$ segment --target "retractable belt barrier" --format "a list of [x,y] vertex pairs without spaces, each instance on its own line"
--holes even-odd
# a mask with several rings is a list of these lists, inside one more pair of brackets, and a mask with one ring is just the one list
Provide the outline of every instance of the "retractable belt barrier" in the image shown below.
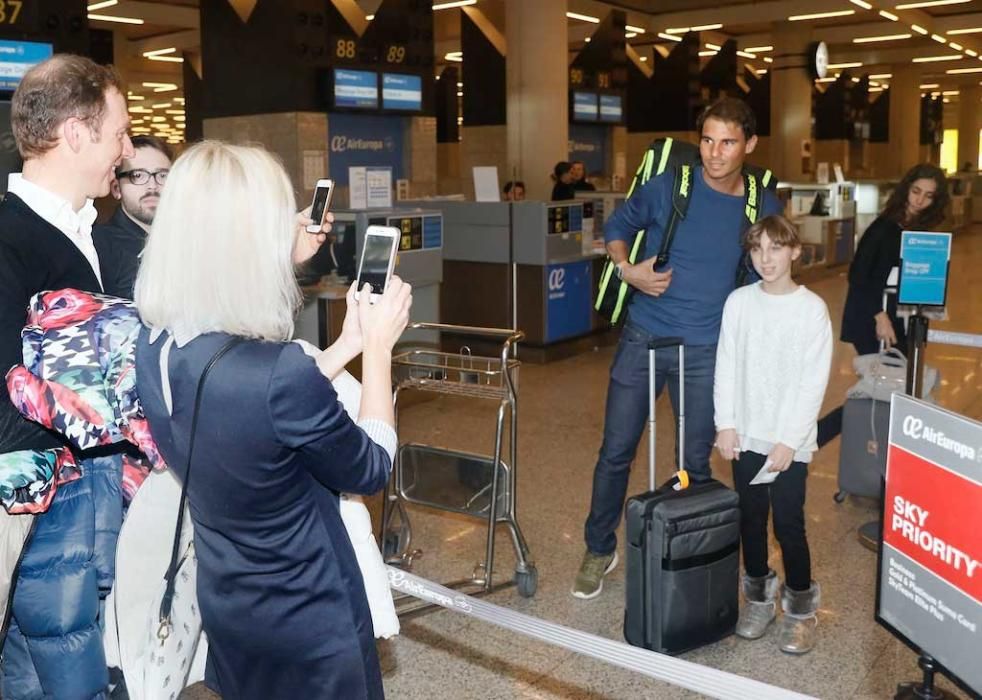
[[739,676],[580,631],[483,601],[424,579],[398,568],[388,566],[390,586],[397,591],[413,596],[425,602],[438,605],[525,635],[605,662],[662,681],[716,698],[755,700],[808,700],[809,696]]
[[947,331],[931,330],[929,328],[927,338],[929,342],[978,348],[982,348],[982,335],[964,333]]

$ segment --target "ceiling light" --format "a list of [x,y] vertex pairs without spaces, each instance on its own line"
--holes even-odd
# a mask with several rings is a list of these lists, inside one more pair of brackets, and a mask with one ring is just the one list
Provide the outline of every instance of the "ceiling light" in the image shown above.
[[882,41],[889,41],[907,39],[911,38],[911,34],[904,33],[902,34],[884,35],[854,38],[852,43],[870,43]]
[[982,67],[977,67],[975,68],[970,68],[952,69],[946,70],[946,74],[962,74],[977,73],[982,72]]
[[590,37],[586,37],[584,40],[585,43],[590,43],[592,40],[592,38]]
[[912,30],[922,35],[926,35],[930,32],[922,27],[916,24],[912,24],[911,27]]
[[665,30],[666,33],[673,34],[684,34],[690,31],[692,29],[689,27],[682,27],[680,28],[670,28]]
[[571,12],[566,12],[566,18],[573,19],[591,23],[599,24],[601,22],[599,18],[587,15]]
[[881,74],[873,74],[868,77],[871,79],[888,79],[892,77],[892,73],[883,73]]
[[370,21],[374,20],[375,16],[374,14],[370,14],[365,16],[366,21]]
[[961,4],[969,2],[971,0],[921,0],[921,1],[906,3],[897,5],[896,9],[902,10],[941,6],[946,5]]
[[769,63],[773,63],[773,58],[767,57],[763,57],[764,62]]
[[662,33],[658,33],[657,36],[663,39],[671,40],[672,41],[681,42],[682,38],[678,36],[672,34]]
[[773,46],[756,46],[754,47],[746,47],[742,50],[752,53],[763,53],[773,51]]
[[965,53],[973,57],[978,57],[978,53],[975,51],[971,49],[965,49]]
[[152,105],[153,108],[158,109],[165,109],[171,107],[172,103],[170,102],[164,102],[162,103],[156,103]]
[[853,83],[858,83],[860,82],[860,78],[856,77],[853,77],[852,80]]
[[148,114],[152,113],[152,110],[148,108],[140,106],[132,106],[128,108],[128,112],[132,114]]
[[691,31],[711,31],[720,29],[724,26],[720,23],[711,24],[701,25],[691,27]]
[[934,40],[940,43],[945,44],[947,43],[947,40],[943,37],[937,34],[932,34],[931,37]]
[[89,20],[121,23],[125,24],[142,25],[144,24],[144,20],[139,18],[135,18],[119,16],[93,14],[89,13],[87,16]]
[[646,29],[630,25],[625,26],[626,31],[633,32],[639,34],[645,33],[645,30]]
[[757,56],[751,53],[744,51],[739,50],[735,52],[739,56],[750,59],[755,59],[758,57]]
[[950,103],[950,99],[948,98],[943,98],[943,102],[944,104],[948,104]]
[[917,63],[939,62],[942,61],[959,60],[964,57],[961,55],[943,55],[941,56],[937,56],[921,57],[912,59],[912,62]]
[[849,62],[847,63],[828,64],[827,68],[831,70],[862,67],[864,63],[860,62]]
[[881,16],[891,21],[898,21],[899,17],[892,13],[882,10],[878,12]]
[[642,62],[647,62],[648,58],[645,56],[641,56],[639,60]]
[[949,42],[949,46],[953,49],[960,51],[963,50],[963,46],[961,44],[954,42]]
[[934,89],[939,87],[941,86],[937,83],[925,83],[927,84],[923,84],[919,85],[919,89],[925,90]]
[[462,62],[462,51],[455,51],[453,52],[449,52],[445,54],[445,60],[455,62]]
[[837,81],[837,77],[826,77],[824,78],[819,78],[815,80],[815,82],[822,83],[829,83]]
[[87,6],[87,10],[90,12],[109,7],[113,6],[118,4],[118,0],[101,0],[103,1],[96,2]]
[[477,0],[454,0],[450,2],[445,2],[434,4],[431,10],[436,11],[450,9],[473,5],[477,3]]
[[457,97],[463,97],[463,92],[461,91],[459,91],[456,93]]
[[634,38],[638,36],[638,34],[634,32],[628,32],[624,34],[626,39]]
[[176,115],[185,115],[185,110],[169,109],[165,110],[165,114]]
[[864,9],[869,10],[873,9],[871,4],[862,0],[851,0],[852,3]]
[[978,33],[982,33],[982,27],[975,27],[971,28],[966,28],[951,30],[947,31],[946,34],[951,35],[957,35]]
[[141,101],[146,99],[143,95],[128,94],[127,99],[131,101]]
[[458,87],[456,88],[463,88],[463,83],[458,81],[456,86]]
[[873,93],[878,93],[883,91],[885,89],[882,87],[873,87],[869,88],[868,92]]
[[706,41],[705,45],[707,49],[711,49],[715,51],[717,51],[721,50],[721,46],[718,45],[713,43],[707,42]]
[[955,96],[960,94],[960,90],[947,90],[949,91],[944,91],[943,90],[942,95],[947,96]]
[[855,10],[844,10],[838,11],[797,15],[788,17],[788,21],[801,21],[826,18],[847,16],[855,14]]
[[758,76],[763,75],[768,73],[768,70],[766,69],[761,69],[757,71],[756,72],[756,73]]
[[718,51],[712,50],[705,50],[703,51],[699,51],[698,54],[701,58],[702,57],[714,56],[718,54]]
[[163,55],[176,53],[177,50],[176,47],[167,47],[169,48],[160,49],[149,51],[143,52],[142,55],[146,57]]

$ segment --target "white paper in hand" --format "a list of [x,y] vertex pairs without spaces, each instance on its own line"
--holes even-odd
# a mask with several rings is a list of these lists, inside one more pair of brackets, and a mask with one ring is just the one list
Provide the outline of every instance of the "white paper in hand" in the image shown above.
[[767,459],[762,467],[755,476],[749,483],[751,485],[771,484],[782,473],[778,471],[773,472],[769,471],[773,463],[771,459]]

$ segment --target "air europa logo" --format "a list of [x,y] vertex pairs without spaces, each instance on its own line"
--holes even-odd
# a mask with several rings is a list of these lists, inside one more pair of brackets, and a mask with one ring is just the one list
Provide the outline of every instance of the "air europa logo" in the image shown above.
[[336,135],[331,138],[330,147],[332,152],[337,153],[349,151],[368,151],[379,152],[385,150],[394,150],[394,143],[390,138],[382,139],[370,139],[352,138],[342,135]]
[[559,291],[563,289],[565,278],[565,269],[561,268],[557,268],[549,271],[548,284],[549,291]]
[[977,460],[977,450],[945,435],[944,433],[924,424],[923,420],[911,415],[903,417],[902,430],[903,434],[916,440],[926,441],[955,454],[962,459]]

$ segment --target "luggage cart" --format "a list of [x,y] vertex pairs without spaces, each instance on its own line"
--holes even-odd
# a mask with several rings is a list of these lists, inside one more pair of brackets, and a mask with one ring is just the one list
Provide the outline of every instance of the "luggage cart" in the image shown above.
[[[398,450],[391,479],[383,500],[381,550],[387,563],[411,569],[414,558],[423,553],[412,549],[412,529],[405,504],[409,503],[477,518],[487,523],[485,560],[476,565],[470,577],[445,585],[482,594],[492,591],[496,525],[507,526],[517,557],[514,579],[497,587],[515,584],[522,597],[533,597],[537,587],[537,572],[516,518],[517,412],[517,382],[520,363],[513,355],[513,348],[525,337],[522,331],[431,323],[412,323],[410,329],[451,332],[460,335],[501,341],[500,357],[475,357],[465,345],[458,354],[423,348],[400,353],[393,358],[394,400],[397,431],[399,422],[399,397],[403,391],[412,390],[498,401],[498,406],[492,455],[482,455],[417,444],[403,444]],[[506,413],[510,419],[508,452],[510,463],[503,462],[505,422]]]

